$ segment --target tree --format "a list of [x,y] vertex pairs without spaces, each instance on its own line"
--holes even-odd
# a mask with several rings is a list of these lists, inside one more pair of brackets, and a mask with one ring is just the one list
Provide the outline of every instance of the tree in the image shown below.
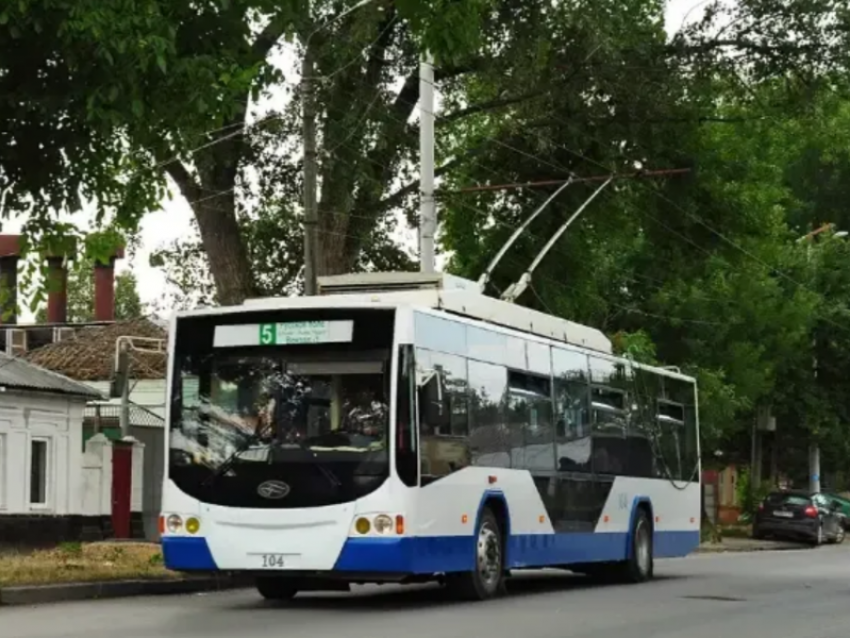
[[[74,263],[68,274],[67,299],[67,320],[71,323],[81,323],[94,321],[94,294],[93,261],[81,260]],[[135,275],[131,270],[117,274],[115,278],[115,320],[120,321],[136,319],[144,316],[144,309],[138,291],[138,283]],[[41,306],[36,315],[36,322],[41,323],[47,322],[46,309]]]
[[[764,74],[780,74],[790,67],[826,73],[840,60],[843,14],[837,1],[815,0],[800,7],[783,0],[739,3],[734,39],[710,31],[716,8],[701,31],[687,32],[668,43],[661,29],[663,2],[652,0],[557,3],[522,0],[376,0],[348,14],[354,4],[328,0],[306,3],[295,0],[119,0],[105,4],[96,0],[37,0],[5,6],[0,14],[0,48],[6,51],[0,87],[7,96],[0,112],[5,143],[3,171],[6,214],[29,213],[29,236],[39,243],[76,230],[52,224],[51,209],[75,207],[80,193],[97,201],[103,222],[131,234],[144,212],[156,206],[168,175],[193,206],[201,246],[178,246],[191,254],[204,254],[218,301],[233,304],[250,294],[285,291],[296,274],[300,252],[300,129],[299,90],[285,83],[290,74],[269,62],[284,43],[299,57],[309,49],[321,80],[318,90],[321,172],[320,237],[322,274],[386,265],[408,267],[409,256],[389,239],[399,206],[409,211],[417,190],[412,164],[417,137],[410,123],[418,97],[417,63],[424,48],[436,55],[436,76],[448,110],[441,119],[442,174],[464,175],[483,151],[550,131],[540,125],[540,100],[568,120],[587,95],[602,95],[621,82],[618,116],[596,124],[623,128],[650,108],[655,92],[683,95],[667,81],[687,71],[690,81],[706,83],[718,73],[753,66]],[[293,99],[282,108],[252,121],[256,101],[283,89]],[[578,129],[562,129],[554,139],[589,150]],[[458,137],[456,126],[471,119],[478,138]],[[829,37],[814,41],[815,25],[830,24]],[[644,83],[633,81],[633,70],[648,63],[653,71],[636,73]],[[796,24],[793,38],[775,24]],[[591,100],[598,116],[604,113],[599,100]]]
[[[303,52],[309,46],[323,81],[319,89],[321,137],[329,150],[322,171],[323,209],[321,225],[326,258],[320,266],[324,273],[348,268],[357,261],[373,234],[380,235],[384,213],[413,188],[386,196],[400,165],[409,155],[415,139],[407,122],[417,100],[418,84],[415,73],[420,47],[428,47],[441,63],[438,77],[453,77],[467,70],[454,63],[478,39],[481,16],[490,0],[414,2],[410,0],[378,0],[337,21],[347,5],[330,0],[307,3],[291,0],[120,1],[106,4],[92,0],[43,0],[4,7],[0,20],[3,30],[1,44],[9,53],[27,43],[28,60],[8,63],[15,72],[2,77],[10,92],[8,138],[36,158],[40,144],[48,140],[53,162],[30,179],[28,167],[11,161],[5,169],[11,212],[25,211],[31,215],[30,233],[57,227],[48,223],[49,206],[73,206],[77,191],[96,197],[101,213],[119,228],[131,232],[142,214],[153,207],[168,175],[191,203],[218,300],[235,304],[256,291],[257,282],[239,221],[239,191],[248,179],[243,169],[258,163],[262,212],[277,210],[295,216],[294,195],[298,191],[297,100],[248,128],[252,103],[283,85],[284,75],[267,60],[284,40]],[[6,82],[6,77],[23,77],[26,69],[51,68],[60,81]],[[52,108],[43,135],[30,144],[24,133],[42,109]],[[64,177],[70,162],[65,147],[86,161]],[[72,121],[75,135],[66,139],[53,131]],[[408,77],[400,92],[393,93],[390,85],[399,77]],[[358,112],[349,108],[354,99],[364,108]],[[50,95],[59,97],[54,105],[44,103]],[[360,132],[349,136],[350,125]]]

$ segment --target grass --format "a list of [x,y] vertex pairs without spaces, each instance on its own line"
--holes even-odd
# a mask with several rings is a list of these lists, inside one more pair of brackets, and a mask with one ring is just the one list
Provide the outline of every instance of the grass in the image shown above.
[[163,564],[161,549],[158,545],[142,543],[65,543],[53,549],[0,554],[0,586],[30,585],[137,579],[176,578],[176,574],[166,571]]

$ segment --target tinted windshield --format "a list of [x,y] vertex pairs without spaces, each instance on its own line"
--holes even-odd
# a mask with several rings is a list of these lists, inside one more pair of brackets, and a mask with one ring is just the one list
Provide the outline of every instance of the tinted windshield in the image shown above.
[[[317,343],[312,338],[294,343],[258,343],[250,346],[216,331],[215,318],[189,319],[178,326],[172,394],[169,475],[181,489],[205,502],[238,507],[310,507],[350,501],[377,488],[387,476],[388,466],[390,348],[376,347],[392,340],[392,313],[372,313],[359,318],[348,331],[348,341]],[[269,481],[283,482],[289,488],[285,497],[272,498],[260,486]],[[266,317],[258,317],[254,332],[243,325],[228,326],[230,332],[259,336]]]

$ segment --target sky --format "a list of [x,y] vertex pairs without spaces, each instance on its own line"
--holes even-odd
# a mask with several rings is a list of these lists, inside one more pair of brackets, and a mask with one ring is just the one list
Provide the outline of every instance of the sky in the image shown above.
[[[144,304],[154,304],[161,302],[168,287],[164,273],[159,269],[153,268],[148,264],[152,253],[178,239],[192,235],[191,223],[192,213],[186,200],[173,187],[171,200],[164,201],[160,210],[146,215],[141,224],[140,235],[140,247],[130,260],[118,261],[117,271],[122,272],[131,269],[136,274],[141,299]],[[684,22],[699,18],[701,14],[700,8],[709,2],[707,0],[669,0],[666,19],[668,32],[676,32]],[[85,229],[91,222],[91,213],[85,210],[74,216],[62,216],[66,220],[75,222]],[[3,222],[2,232],[7,233],[19,232],[23,222],[17,218]],[[28,309],[22,309],[20,323],[29,323],[34,319]],[[292,64],[285,52],[276,63],[281,64]],[[415,237],[412,232],[405,232],[405,238],[415,243]],[[278,101],[274,95],[271,101]],[[285,99],[282,94],[279,99]]]

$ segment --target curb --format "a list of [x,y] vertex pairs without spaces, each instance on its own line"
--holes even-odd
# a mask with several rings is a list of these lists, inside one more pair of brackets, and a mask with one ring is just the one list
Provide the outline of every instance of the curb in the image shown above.
[[805,544],[783,543],[769,543],[754,545],[737,545],[733,543],[729,544],[721,544],[701,545],[695,553],[704,554],[735,553],[748,553],[768,551],[780,551],[807,550],[811,548]]
[[211,576],[169,580],[129,580],[47,585],[15,586],[0,589],[0,606],[36,605],[63,602],[143,596],[172,595],[227,590],[245,587],[249,585],[252,580],[244,577]]

